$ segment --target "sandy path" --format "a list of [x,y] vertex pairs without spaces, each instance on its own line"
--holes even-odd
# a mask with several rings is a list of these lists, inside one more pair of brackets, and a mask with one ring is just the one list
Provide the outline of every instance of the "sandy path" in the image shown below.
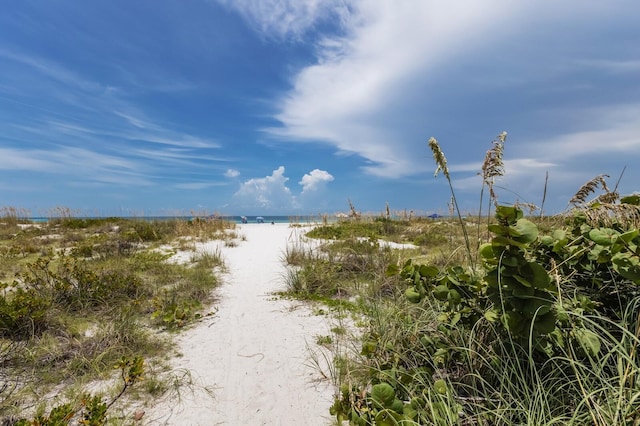
[[[246,237],[246,241],[238,241],[237,247],[221,247],[228,271],[219,290],[220,299],[216,306],[218,310],[213,319],[203,321],[179,337],[177,351],[183,355],[173,362],[174,368],[190,370],[197,384],[213,390],[211,396],[205,392],[183,393],[180,400],[162,402],[145,414],[145,425],[327,425],[332,423],[328,410],[333,400],[333,389],[310,364],[308,346],[315,347],[316,335],[329,335],[326,317],[312,315],[308,308],[295,302],[275,298],[271,293],[283,289],[284,268],[281,259],[288,243],[295,244],[302,231],[287,224],[249,224],[238,227],[238,233]],[[213,251],[221,245],[217,242],[199,246],[199,250]]]

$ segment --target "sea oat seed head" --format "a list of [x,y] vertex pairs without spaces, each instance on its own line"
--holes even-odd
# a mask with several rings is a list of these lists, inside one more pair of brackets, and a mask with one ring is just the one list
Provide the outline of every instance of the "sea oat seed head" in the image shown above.
[[434,137],[431,137],[428,142],[429,146],[432,151],[434,159],[437,165],[436,172],[435,170],[434,177],[436,177],[441,170],[445,176],[445,177],[449,178],[449,173],[447,165],[447,161],[437,141]]

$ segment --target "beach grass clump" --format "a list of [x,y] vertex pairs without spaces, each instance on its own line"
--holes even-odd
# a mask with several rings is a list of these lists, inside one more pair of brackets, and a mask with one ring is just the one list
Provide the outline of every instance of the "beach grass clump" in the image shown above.
[[381,247],[376,239],[365,239],[350,238],[343,240],[337,240],[324,243],[313,249],[302,245],[289,247],[285,253],[284,260],[290,267],[285,278],[288,292],[297,297],[306,297],[310,295],[316,295],[327,297],[348,298],[354,296],[363,297],[383,292],[393,293],[397,279],[387,276],[386,271],[389,265],[397,263],[398,255],[391,249],[387,247]]
[[385,217],[367,216],[369,217],[358,216],[357,219],[346,220],[342,220],[335,224],[325,224],[316,227],[307,233],[307,237],[312,238],[330,240],[342,240],[352,238],[382,238],[392,241],[396,241],[400,238],[402,226],[408,222]]
[[[127,374],[135,359],[146,359],[146,371],[161,372],[163,358],[170,344],[169,336],[157,331],[178,329],[209,313],[202,310],[212,301],[212,289],[218,284],[215,274],[223,265],[220,253],[195,253],[186,265],[168,261],[172,252],[160,248],[183,238],[199,238],[209,235],[221,235],[234,226],[220,221],[192,224],[171,220],[164,221],[114,218],[74,218],[68,210],[61,210],[52,221],[34,224],[0,225],[2,229],[11,229],[0,234],[0,353],[3,369],[0,379],[0,417],[32,414],[51,420],[68,403],[62,403],[53,408],[48,404],[38,404],[44,394],[51,401],[75,400],[71,412],[97,413],[82,402],[83,385],[112,378],[114,365],[125,362]],[[171,388],[162,384],[162,375],[153,378],[155,390]],[[94,409],[109,408],[111,404],[100,398],[95,400]]]

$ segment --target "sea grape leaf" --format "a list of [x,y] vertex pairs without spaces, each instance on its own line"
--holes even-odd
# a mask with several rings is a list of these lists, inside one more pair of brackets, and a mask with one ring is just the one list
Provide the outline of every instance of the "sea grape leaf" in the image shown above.
[[447,300],[447,299],[449,292],[449,288],[445,285],[440,285],[436,287],[435,288],[433,292],[435,298],[442,301]]
[[452,303],[456,305],[460,303],[462,298],[461,297],[460,293],[455,289],[450,289],[447,295],[447,300]]
[[533,287],[541,289],[547,288],[549,285],[551,280],[546,270],[539,264],[535,262],[530,262],[521,269],[521,274],[531,283]]
[[548,313],[551,309],[551,305],[550,301],[545,299],[539,298],[533,298],[528,301],[524,306],[523,313],[529,317],[533,317],[535,314],[539,317],[543,316]]
[[598,228],[596,229],[592,229],[588,234],[590,239],[597,244],[604,246],[609,246],[613,245],[620,233],[614,229],[608,228]]
[[507,255],[502,258],[502,263],[507,266],[512,267],[516,267],[518,266],[520,262],[520,258],[517,256],[511,255]]
[[554,331],[555,329],[556,316],[553,312],[549,312],[544,315],[537,316],[534,325],[534,329],[537,333],[544,334],[548,334]]
[[497,245],[510,246],[508,245],[524,248],[527,244],[516,240],[512,238],[510,238],[503,236],[497,236],[493,238],[492,243],[495,245]]
[[409,288],[405,291],[405,295],[410,302],[415,303],[419,303],[421,299],[421,295],[412,287],[410,288]]
[[456,312],[451,318],[449,322],[453,327],[455,325],[459,322],[461,318],[461,314],[460,312]]
[[436,267],[431,265],[421,265],[419,269],[420,276],[432,278],[436,277],[440,270]]
[[630,253],[618,253],[612,257],[613,268],[623,277],[637,284],[640,283],[640,257],[633,255]]
[[632,195],[625,196],[620,198],[620,202],[623,204],[626,204],[639,206],[640,204],[640,195],[634,194]]
[[631,242],[635,237],[639,235],[640,231],[638,229],[634,229],[629,231],[628,231],[619,235],[618,239],[623,241],[627,243]]
[[390,277],[395,276],[399,274],[401,270],[399,266],[395,264],[389,264],[385,272],[386,277]]
[[513,223],[524,216],[522,210],[512,206],[496,206],[496,216],[499,220],[503,220],[509,223]]
[[434,389],[437,393],[441,395],[445,395],[447,393],[447,389],[448,389],[446,381],[442,379],[439,379],[434,382]]
[[480,256],[485,260],[494,259],[498,256],[497,255],[492,244],[490,243],[485,243],[480,246],[479,251]]
[[519,285],[513,287],[512,294],[515,297],[524,299],[528,299],[534,296],[535,292],[535,288]]
[[519,219],[514,226],[509,228],[509,234],[516,240],[522,243],[530,243],[536,240],[538,236],[538,230],[536,225],[532,222],[526,219]]
[[413,406],[413,400],[411,404],[405,404],[403,407],[403,413],[406,417],[415,421],[417,418],[419,413],[418,412]]
[[393,402],[390,408],[395,412],[401,414],[403,414],[404,410],[404,404],[400,399],[396,398]]
[[532,285],[526,278],[520,275],[516,274],[514,274],[513,277],[518,283],[525,287],[531,287]]
[[509,331],[515,335],[521,335],[525,329],[525,323],[524,319],[521,314],[515,311],[508,311],[504,312],[502,320],[503,320],[503,324]]
[[499,284],[499,271],[496,269],[490,271],[486,274],[484,279],[488,286],[494,288],[498,288]]
[[496,224],[490,224],[486,227],[490,232],[496,235],[502,236],[506,236],[509,235],[508,231],[508,227],[502,225]]
[[585,329],[578,329],[575,334],[576,338],[582,347],[588,355],[595,357],[599,353],[601,348],[601,344],[599,336],[595,333],[589,330]]
[[371,394],[372,399],[377,402],[383,407],[390,407],[395,399],[395,391],[392,386],[387,383],[383,382],[377,384],[372,387]]

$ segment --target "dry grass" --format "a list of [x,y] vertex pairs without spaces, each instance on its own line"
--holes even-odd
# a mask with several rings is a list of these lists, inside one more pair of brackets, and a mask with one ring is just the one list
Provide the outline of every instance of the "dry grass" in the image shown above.
[[[158,221],[115,218],[75,218],[69,209],[57,208],[49,214],[53,219],[41,224],[26,224],[20,209],[6,208],[0,211],[0,279],[3,313],[11,313],[12,291],[8,287],[19,273],[25,289],[32,287],[33,301],[49,301],[43,328],[14,341],[10,332],[0,340],[0,424],[4,415],[32,413],[46,394],[73,400],[87,383],[112,377],[114,363],[124,356],[144,356],[151,372],[160,371],[169,341],[167,333],[157,333],[163,329],[175,329],[208,312],[200,313],[212,300],[212,289],[217,282],[214,274],[223,264],[219,253],[195,253],[188,265],[167,264],[168,255],[156,250],[161,247],[175,247],[178,240],[190,242],[189,248],[195,248],[195,241],[219,238],[230,241],[240,237],[233,232],[235,225],[218,219],[190,220],[171,219]],[[97,298],[73,300],[79,289],[128,288],[135,282],[135,292],[121,297],[111,290]],[[148,377],[154,385],[148,388],[154,392],[170,388],[161,377]],[[63,298],[53,293],[55,288],[64,289],[64,303],[55,302]],[[42,297],[51,293],[55,298]]]

